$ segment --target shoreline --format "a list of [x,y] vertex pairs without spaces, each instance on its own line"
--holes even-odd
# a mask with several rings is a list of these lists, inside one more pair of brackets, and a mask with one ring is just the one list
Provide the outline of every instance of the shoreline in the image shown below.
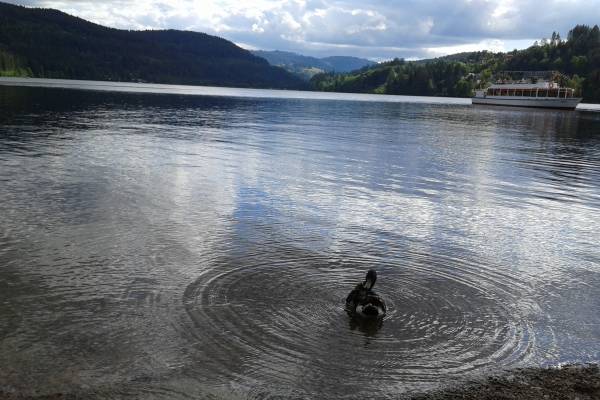
[[423,393],[413,394],[400,398],[404,400],[543,400],[589,400],[600,399],[600,367],[596,364],[573,364],[558,367],[540,368],[541,367],[520,368],[513,370],[508,370],[501,374],[489,376],[469,383],[458,384],[454,387],[448,387]]
[[[421,96],[415,95],[399,95],[364,93],[315,91],[309,90],[267,89],[239,87],[213,86],[202,86],[167,84],[130,82],[80,80],[20,77],[0,77],[0,87],[26,87],[47,88],[127,93],[165,94],[222,97],[247,98],[261,98],[346,101],[363,101],[387,103],[415,103],[472,106],[471,98]],[[588,103],[580,103],[574,111],[587,112],[600,112],[600,104]]]
[[260,98],[302,100],[317,100],[392,103],[414,103],[471,106],[471,98],[466,98],[396,95],[380,94],[335,92],[248,88],[217,86],[201,86],[127,82],[35,78],[0,77],[0,87],[29,87],[59,89],[80,90],[123,93],[184,95],[199,96],[245,98]]
[[[453,387],[448,387],[420,393],[412,393],[397,396],[402,400],[536,400],[540,399],[557,400],[589,400],[600,399],[600,367],[596,364],[574,364],[557,367],[543,368],[539,367],[519,368],[465,383],[460,383]],[[85,393],[63,393],[28,395],[0,390],[0,400],[76,400],[96,397]],[[95,394],[101,397],[101,393]]]

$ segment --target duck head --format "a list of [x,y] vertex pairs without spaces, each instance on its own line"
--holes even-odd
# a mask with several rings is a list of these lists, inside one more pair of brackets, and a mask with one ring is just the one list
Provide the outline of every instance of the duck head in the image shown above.
[[363,283],[363,287],[368,290],[372,289],[376,281],[377,277],[376,271],[372,269],[371,269],[367,272],[365,280]]

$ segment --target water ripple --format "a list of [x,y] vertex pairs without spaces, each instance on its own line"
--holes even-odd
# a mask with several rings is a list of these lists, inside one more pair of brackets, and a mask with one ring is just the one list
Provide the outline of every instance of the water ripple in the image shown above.
[[[336,262],[320,257],[278,259],[272,254],[262,254],[270,263],[252,263],[248,258],[217,263],[186,288],[184,304],[191,323],[186,333],[202,360],[204,373],[249,383],[253,380],[265,381],[280,390],[290,385],[311,392],[307,382],[318,378],[322,386],[330,389],[336,386],[340,376],[345,378],[347,394],[364,391],[364,378],[369,375],[371,395],[378,386],[381,395],[390,395],[389,387],[377,385],[379,381],[411,383],[445,379],[468,371],[495,366],[510,366],[527,360],[535,344],[535,336],[518,303],[524,285],[507,275],[465,261],[410,252],[400,261],[392,262],[375,258],[354,258]],[[378,292],[387,300],[389,310],[381,326],[357,325],[343,311],[344,296],[368,268],[377,268],[379,272]]]

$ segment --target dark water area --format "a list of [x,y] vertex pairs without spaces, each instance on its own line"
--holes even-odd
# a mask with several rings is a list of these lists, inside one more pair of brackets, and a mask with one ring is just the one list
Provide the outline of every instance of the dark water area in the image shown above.
[[[0,390],[25,393],[82,393],[91,398],[390,398],[516,367],[600,361],[600,114],[578,112],[438,104],[260,98],[207,97],[0,87]],[[344,298],[370,267],[378,270],[377,292],[387,301],[388,313],[381,325],[356,325],[343,310]]]

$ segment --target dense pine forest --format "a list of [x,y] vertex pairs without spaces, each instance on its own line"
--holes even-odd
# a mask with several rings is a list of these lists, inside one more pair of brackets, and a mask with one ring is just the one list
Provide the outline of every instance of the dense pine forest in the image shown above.
[[224,39],[200,33],[173,30],[161,31],[129,31],[106,28],[52,9],[34,9],[0,3],[0,76],[17,76],[124,81],[140,81],[158,83],[302,89],[306,87],[306,83],[296,76],[280,68],[272,66],[266,61]]
[[600,28],[578,25],[570,31],[566,40],[562,39],[558,33],[553,33],[550,39],[545,39],[524,50],[501,53],[483,52],[462,53],[431,60],[408,62],[398,59],[348,74],[319,74],[312,78],[311,83],[315,90],[349,92],[466,97],[471,96],[474,88],[488,85],[500,71],[511,70],[556,70],[568,76],[562,83],[576,88],[586,102],[600,102]]

